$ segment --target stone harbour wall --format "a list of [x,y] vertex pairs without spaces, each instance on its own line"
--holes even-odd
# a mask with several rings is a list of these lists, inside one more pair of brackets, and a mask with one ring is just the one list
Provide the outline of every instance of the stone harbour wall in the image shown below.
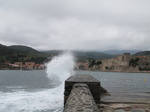
[[65,105],[64,110],[63,112],[99,112],[99,110],[95,102],[93,97],[87,84],[81,83],[76,83],[72,88],[71,92],[67,100]]
[[87,84],[93,96],[96,103],[100,103],[100,94],[106,92],[108,92],[103,88],[101,87],[100,82],[101,81],[99,81],[90,75],[86,74],[77,74],[75,75],[70,77],[65,81],[65,85],[64,98],[64,104],[65,104],[73,87],[74,84],[78,83],[82,83]]

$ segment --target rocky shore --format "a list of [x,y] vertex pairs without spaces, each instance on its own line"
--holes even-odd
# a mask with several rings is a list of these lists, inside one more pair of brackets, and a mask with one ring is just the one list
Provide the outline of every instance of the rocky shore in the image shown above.
[[150,71],[115,71],[107,70],[109,71],[105,70],[107,71],[101,71],[104,72],[117,72],[130,73],[150,73]]
[[98,107],[100,111],[101,112],[150,112],[150,104],[138,104],[124,103],[110,103],[108,104],[99,104]]

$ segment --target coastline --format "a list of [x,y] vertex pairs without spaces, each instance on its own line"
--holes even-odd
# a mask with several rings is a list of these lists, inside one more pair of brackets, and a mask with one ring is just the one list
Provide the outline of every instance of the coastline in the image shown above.
[[102,71],[105,72],[115,72],[128,73],[150,73],[150,71]]
[[[112,72],[125,73],[150,73],[150,71],[119,71],[107,70],[103,71],[105,70],[97,70],[99,69],[95,70],[91,69],[93,70],[90,69],[80,70],[75,69],[75,70],[80,71],[93,71],[97,72],[95,71],[100,72]],[[10,68],[0,68],[0,70],[46,70],[44,69],[22,69],[14,68],[16,69],[12,68],[14,69]]]
[[108,104],[104,103],[99,104],[97,105],[100,111],[103,112],[150,112],[150,104],[136,103],[135,104],[131,103],[106,103]]
[[33,70],[46,70],[44,69],[17,69],[19,68],[14,69],[4,68],[0,68],[0,70],[19,70],[17,71],[28,70],[26,71],[30,70],[28,71]]
[[120,73],[118,72],[123,73],[150,73],[150,71],[119,71],[107,70],[106,71],[100,70],[95,70],[88,69],[84,70],[77,70],[80,71],[92,71],[105,72],[117,72]]

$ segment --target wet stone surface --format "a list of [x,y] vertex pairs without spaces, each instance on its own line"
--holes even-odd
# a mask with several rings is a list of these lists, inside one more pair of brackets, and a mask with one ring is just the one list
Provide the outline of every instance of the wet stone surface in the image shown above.
[[95,102],[87,84],[80,83],[76,83],[73,87],[71,92],[69,96],[65,105],[64,112],[99,112],[99,110]]
[[64,96],[65,96],[64,100],[64,104],[65,104],[73,87],[74,85],[74,84],[78,83],[87,84],[90,90],[90,92],[91,92],[96,103],[100,103],[100,93],[102,90],[101,91],[100,81],[99,81],[93,77],[87,74],[76,74],[76,75],[69,77],[65,82],[65,89]]
[[116,103],[114,104],[102,104],[98,105],[100,112],[150,112],[150,104],[122,104],[124,103],[121,104],[117,103],[119,104]]
[[69,82],[79,82],[77,83],[84,82],[84,83],[87,82],[93,82],[91,83],[95,82],[99,83],[99,81],[90,75],[86,74],[78,74],[73,76],[72,76],[67,79],[66,81]]

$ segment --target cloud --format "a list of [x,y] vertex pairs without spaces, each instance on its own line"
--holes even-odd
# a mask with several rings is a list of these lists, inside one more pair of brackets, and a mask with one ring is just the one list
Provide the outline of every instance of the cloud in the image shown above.
[[116,0],[94,0],[96,1],[88,0],[79,0],[81,1],[73,0],[25,0],[0,0],[0,37],[0,42],[7,45],[16,44],[28,45],[40,50],[60,49],[87,50],[96,50],[119,49],[145,49],[149,48],[150,38],[149,40],[150,32],[150,7],[149,9],[150,1],[148,0],[124,0],[120,1]]

